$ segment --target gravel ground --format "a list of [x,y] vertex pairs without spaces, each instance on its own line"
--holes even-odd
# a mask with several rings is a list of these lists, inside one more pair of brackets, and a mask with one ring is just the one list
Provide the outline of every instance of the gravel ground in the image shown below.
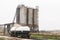
[[0,38],[3,38],[5,40],[36,40],[34,39],[28,39],[22,38],[12,37],[4,36],[0,36]]

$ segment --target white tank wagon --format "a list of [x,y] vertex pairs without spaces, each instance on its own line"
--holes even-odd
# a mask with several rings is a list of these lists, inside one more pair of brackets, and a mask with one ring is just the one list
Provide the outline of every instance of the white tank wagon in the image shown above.
[[16,24],[14,24],[13,28],[12,26],[9,32],[10,35],[16,37],[28,37],[29,39],[30,35],[30,28],[27,26],[23,26]]

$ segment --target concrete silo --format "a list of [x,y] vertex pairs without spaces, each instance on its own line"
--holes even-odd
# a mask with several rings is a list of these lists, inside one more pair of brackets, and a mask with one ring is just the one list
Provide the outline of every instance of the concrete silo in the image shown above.
[[37,8],[33,8],[27,7],[23,5],[18,5],[18,6],[16,10],[16,23],[21,25],[24,26],[28,26],[32,29],[31,30],[37,31],[38,29],[38,9]]

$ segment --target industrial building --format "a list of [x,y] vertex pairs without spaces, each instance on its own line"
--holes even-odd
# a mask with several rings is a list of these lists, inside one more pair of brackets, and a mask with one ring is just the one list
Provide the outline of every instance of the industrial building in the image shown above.
[[[38,8],[37,7],[35,8],[28,7],[23,5],[18,5],[16,9],[16,12],[12,23],[2,24],[4,28],[3,28],[2,32],[3,30],[3,35],[9,35],[10,28],[13,27],[14,24],[17,24],[23,26],[29,26],[31,31],[35,32],[36,31],[37,33],[38,29]],[[0,24],[0,26],[1,26],[1,25]]]

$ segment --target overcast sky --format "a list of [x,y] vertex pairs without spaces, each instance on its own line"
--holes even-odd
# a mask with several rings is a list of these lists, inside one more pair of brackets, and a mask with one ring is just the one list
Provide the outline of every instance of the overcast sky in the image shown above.
[[39,30],[60,30],[60,0],[0,0],[0,24],[9,23],[11,23],[13,19],[16,12],[16,9],[17,5],[20,5],[18,4],[22,5],[23,4],[30,7],[34,7],[39,6],[39,13],[38,11],[39,17],[39,25],[38,23],[39,27]]

